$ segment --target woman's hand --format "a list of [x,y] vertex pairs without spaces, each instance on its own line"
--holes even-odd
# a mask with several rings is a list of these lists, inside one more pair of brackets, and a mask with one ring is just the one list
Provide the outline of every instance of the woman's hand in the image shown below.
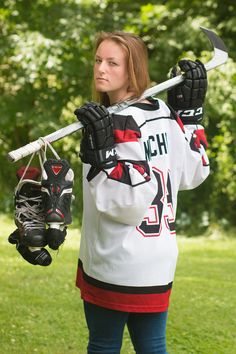
[[[203,118],[203,104],[205,99],[207,88],[207,75],[206,70],[203,64],[198,60],[194,61],[188,60],[180,60],[178,65],[185,79],[182,83],[176,86],[169,90],[167,94],[168,99],[168,103],[179,115],[181,119],[184,124],[198,124]],[[177,75],[178,71],[175,66],[171,71],[171,76],[173,77]]]
[[80,155],[81,159],[84,163],[88,163],[96,167],[103,169],[107,169],[115,166],[117,162],[114,138],[113,129],[113,121],[112,116],[105,107],[93,102],[90,102],[75,110],[74,114],[77,116],[78,120],[82,123],[84,127],[83,132],[83,136],[81,141],[80,150]]

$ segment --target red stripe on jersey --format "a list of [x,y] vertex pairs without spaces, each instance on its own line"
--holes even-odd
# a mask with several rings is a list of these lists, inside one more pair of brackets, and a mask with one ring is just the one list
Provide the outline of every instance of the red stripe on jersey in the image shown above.
[[195,146],[196,144],[197,148],[200,148],[201,144],[202,144],[205,149],[208,147],[208,143],[206,135],[204,129],[198,129],[194,131],[195,137]]
[[150,177],[147,173],[144,167],[144,166],[139,165],[135,164],[133,164],[133,167],[144,177],[146,181],[149,181],[150,179]]
[[208,166],[209,165],[206,161],[203,155],[202,157],[202,162],[203,166]]
[[112,171],[109,176],[111,178],[117,180],[122,180],[123,172],[123,166],[122,164],[118,162],[118,163]]
[[141,135],[140,131],[130,130],[129,129],[123,130],[114,129],[114,133],[115,143],[133,142],[137,142]]
[[105,308],[121,311],[128,312],[140,312],[144,313],[149,312],[162,312],[167,311],[169,304],[169,298],[171,293],[171,289],[168,289],[166,292],[157,294],[133,294],[121,293],[113,291],[102,289],[88,283],[84,278],[82,269],[78,266],[76,285],[80,289],[81,293],[81,298],[86,301]]
[[180,117],[177,115],[177,119],[176,120],[182,131],[185,132],[184,124],[183,123]]

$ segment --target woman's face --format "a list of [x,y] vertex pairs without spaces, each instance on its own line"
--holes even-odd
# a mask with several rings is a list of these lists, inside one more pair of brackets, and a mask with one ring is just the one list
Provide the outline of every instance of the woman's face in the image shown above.
[[127,98],[131,95],[130,91],[128,94],[129,79],[127,67],[127,62],[125,50],[118,44],[112,40],[106,39],[99,46],[96,52],[95,58],[94,71],[94,79],[96,90],[99,92],[105,92],[108,94],[111,104],[118,102]]

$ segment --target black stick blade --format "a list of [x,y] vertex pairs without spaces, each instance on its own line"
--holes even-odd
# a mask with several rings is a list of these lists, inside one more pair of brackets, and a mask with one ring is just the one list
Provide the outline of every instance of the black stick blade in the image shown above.
[[211,43],[212,43],[213,47],[228,53],[228,50],[224,43],[222,39],[215,34],[216,33],[204,27],[200,26],[201,30],[206,34]]

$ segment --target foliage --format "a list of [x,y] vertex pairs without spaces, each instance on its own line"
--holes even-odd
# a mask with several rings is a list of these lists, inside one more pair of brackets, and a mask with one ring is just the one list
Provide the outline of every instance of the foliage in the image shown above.
[[[180,193],[179,212],[179,229],[192,227],[193,230],[206,229],[210,223],[218,222],[225,226],[230,227],[236,224],[234,213],[236,205],[235,157],[236,147],[235,139],[236,123],[235,119],[236,97],[235,85],[236,81],[236,48],[235,43],[236,21],[235,15],[236,3],[231,0],[188,1],[188,0],[151,1],[107,0],[42,0],[32,1],[0,0],[0,91],[1,95],[0,108],[0,142],[1,146],[0,159],[2,173],[0,178],[1,198],[0,209],[11,210],[11,194],[16,183],[15,172],[18,166],[28,161],[20,162],[13,166],[6,161],[6,153],[74,121],[73,112],[75,108],[90,98],[93,52],[93,42],[97,32],[102,30],[109,31],[118,29],[134,32],[142,36],[147,45],[150,59],[150,73],[153,84],[166,80],[169,69],[182,57],[199,58],[204,62],[210,59],[211,53],[209,42],[199,30],[199,25],[214,29],[221,36],[228,47],[231,58],[226,65],[209,73],[209,87],[205,108],[205,123],[210,144],[209,153],[211,160],[212,172],[206,183],[194,191]],[[54,144],[60,155],[70,160],[77,176],[74,210],[75,215],[81,215],[82,202],[80,162],[78,157],[80,133],[76,133]]]
[[[88,333],[83,312],[83,305],[79,293],[74,284],[79,244],[79,230],[69,228],[67,239],[59,253],[52,251],[53,263],[48,267],[33,266],[23,260],[13,245],[7,243],[6,237],[12,230],[12,224],[0,215],[1,229],[0,245],[1,249],[0,272],[2,286],[0,295],[1,305],[0,327],[1,335],[1,346],[0,353],[19,354],[45,353],[56,354],[86,354],[87,337]],[[179,237],[179,260],[177,268],[168,319],[167,330],[167,347],[169,353],[182,354],[210,353],[225,354],[232,354],[236,344],[235,332],[236,320],[235,302],[236,298],[236,283],[231,281],[235,277],[236,239],[225,238],[221,236],[217,239]],[[121,354],[134,354],[127,330],[124,335],[124,339]]]

